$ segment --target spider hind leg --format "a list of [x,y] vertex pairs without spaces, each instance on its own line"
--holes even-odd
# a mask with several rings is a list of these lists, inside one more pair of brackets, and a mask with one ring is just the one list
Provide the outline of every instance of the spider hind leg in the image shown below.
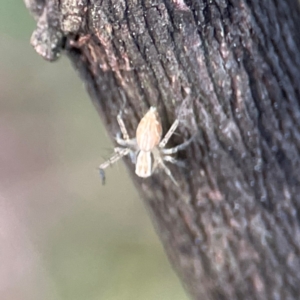
[[104,169],[113,164],[123,157],[124,156],[130,153],[130,149],[128,148],[122,148],[116,147],[114,150],[115,152],[109,159],[101,164],[98,169],[99,169],[99,173],[103,186],[105,183],[105,174]]

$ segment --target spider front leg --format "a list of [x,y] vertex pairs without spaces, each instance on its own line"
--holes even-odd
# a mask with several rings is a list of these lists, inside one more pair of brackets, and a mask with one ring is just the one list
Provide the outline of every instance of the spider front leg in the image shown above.
[[122,113],[120,112],[117,117],[117,121],[119,125],[123,138],[120,137],[120,134],[117,134],[116,139],[117,143],[122,146],[125,147],[136,148],[136,139],[130,139],[124,122],[122,118]]
[[115,153],[106,161],[99,166],[99,173],[102,181],[102,185],[106,184],[105,183],[105,174],[104,169],[116,162],[124,156],[129,154],[130,150],[129,148],[120,148],[118,147],[114,149],[115,151]]
[[118,123],[123,136],[123,140],[127,141],[130,140],[125,124],[122,118],[122,112],[118,112],[120,113],[117,116],[117,121]]
[[135,149],[137,148],[136,145],[136,141],[135,137],[134,139],[123,139],[120,137],[120,133],[118,133],[115,139],[116,139],[117,143],[122,146],[125,147],[127,147]]
[[179,124],[179,120],[177,118],[173,123],[172,125],[165,136],[159,144],[159,148],[164,148],[167,143],[177,128]]

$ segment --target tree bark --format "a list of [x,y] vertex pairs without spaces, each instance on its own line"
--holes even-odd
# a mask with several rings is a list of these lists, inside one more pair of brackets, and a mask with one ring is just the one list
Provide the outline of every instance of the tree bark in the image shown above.
[[[194,136],[193,142],[176,157],[185,163],[185,167],[167,164],[180,187],[177,187],[163,171],[159,170],[146,180],[134,175],[134,165],[128,157],[124,159],[135,185],[145,201],[169,259],[193,299],[300,299],[300,229],[299,218],[300,196],[300,88],[300,14],[298,0],[256,0],[97,0],[24,0],[37,20],[37,28],[33,34],[31,41],[37,52],[49,60],[55,60],[63,50],[79,72],[112,138],[119,132],[116,116],[121,111],[130,136],[134,138],[137,125],[149,106],[157,106],[165,133],[175,119],[179,117],[180,125],[167,147],[175,146]],[[107,171],[107,180],[114,180]]]

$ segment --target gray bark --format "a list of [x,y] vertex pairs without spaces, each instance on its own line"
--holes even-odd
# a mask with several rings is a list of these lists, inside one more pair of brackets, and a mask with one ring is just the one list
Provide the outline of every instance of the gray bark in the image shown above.
[[[98,111],[113,138],[119,131],[116,116],[122,109],[124,121],[131,137],[134,137],[138,122],[150,106],[157,106],[165,132],[178,116],[180,125],[167,147],[175,146],[194,136],[194,141],[176,157],[185,163],[185,167],[168,165],[179,184],[178,188],[163,171],[158,171],[148,179],[138,178],[134,173],[134,166],[128,157],[124,159],[134,182],[149,210],[168,257],[193,299],[300,299],[300,234],[299,217],[300,195],[300,88],[300,20],[298,0],[217,0],[213,1],[195,0],[101,0],[24,0],[38,22],[31,41],[38,53],[48,60],[55,60],[62,50],[70,58],[85,84]],[[107,180],[113,180],[107,173]]]

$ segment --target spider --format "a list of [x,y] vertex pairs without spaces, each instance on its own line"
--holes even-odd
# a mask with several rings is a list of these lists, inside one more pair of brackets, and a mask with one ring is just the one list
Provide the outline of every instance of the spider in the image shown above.
[[171,172],[164,162],[165,161],[175,164],[179,164],[177,160],[171,156],[173,154],[185,148],[191,141],[190,140],[172,148],[166,149],[165,146],[179,125],[179,119],[175,120],[165,136],[162,140],[162,125],[156,107],[152,106],[144,116],[139,123],[136,132],[136,138],[130,139],[126,128],[120,113],[118,114],[117,119],[123,138],[118,135],[116,138],[117,143],[123,147],[116,147],[114,150],[115,153],[106,161],[99,166],[99,170],[103,185],[105,182],[105,176],[104,169],[111,165],[124,156],[129,154],[134,164],[135,162],[135,171],[136,175],[142,178],[146,178],[151,176],[157,167],[161,167],[171,179],[175,185],[178,185]]

